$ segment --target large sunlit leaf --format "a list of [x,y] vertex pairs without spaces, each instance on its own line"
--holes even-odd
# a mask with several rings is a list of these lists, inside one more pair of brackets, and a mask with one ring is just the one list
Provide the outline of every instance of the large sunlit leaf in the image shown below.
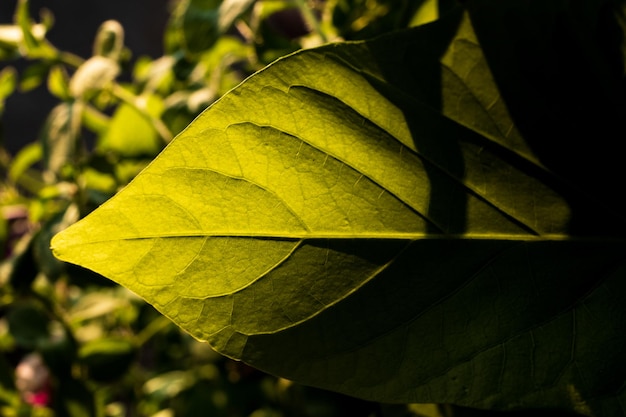
[[455,13],[428,25],[373,41],[331,45],[294,54],[267,67],[218,101],[189,126],[128,187],[83,220],[52,239],[53,250],[59,258],[88,267],[133,290],[195,337],[207,341],[219,352],[296,381],[384,402],[438,402],[497,409],[550,406],[596,415],[619,415],[626,374],[623,295],[626,288],[626,219],[604,195],[564,170],[552,170],[533,138],[520,132],[493,77],[467,14]]

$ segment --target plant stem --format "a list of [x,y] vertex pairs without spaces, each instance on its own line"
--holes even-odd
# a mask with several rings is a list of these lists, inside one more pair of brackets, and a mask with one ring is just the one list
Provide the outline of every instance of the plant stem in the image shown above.
[[68,65],[68,66],[76,68],[80,67],[85,60],[82,58],[76,55],[69,52],[62,51],[58,51],[58,60],[64,64]]

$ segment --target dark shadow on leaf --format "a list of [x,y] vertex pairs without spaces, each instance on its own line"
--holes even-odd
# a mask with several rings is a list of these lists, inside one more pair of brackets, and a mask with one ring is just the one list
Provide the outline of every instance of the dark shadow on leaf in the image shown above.
[[624,59],[622,55],[623,33],[616,10],[625,2],[612,0],[588,2],[544,1],[517,1],[497,2],[481,0],[473,0],[466,3],[472,23],[492,73],[509,111],[518,129],[542,163],[564,182],[562,193],[567,199],[572,210],[570,233],[578,236],[605,231],[606,235],[623,236],[626,226],[623,214],[626,208],[620,192],[625,174],[621,144],[624,140],[624,121],[626,117],[626,102],[624,92]]
[[[566,1],[545,2],[513,0],[509,2],[471,0],[466,3],[490,69],[515,124],[547,172],[537,173],[542,168],[525,166],[523,172],[539,176],[568,201],[572,215],[567,232],[572,235],[607,235],[621,238],[626,230],[624,215],[626,204],[620,199],[624,171],[619,142],[624,139],[623,123],[626,119],[624,93],[624,60],[621,52],[622,34],[612,2],[580,2],[570,10]],[[466,166],[459,138],[482,144],[486,139],[442,115],[442,58],[458,30],[462,15],[459,9],[435,24],[419,27],[420,36],[397,37],[402,53],[390,57],[384,41],[369,43],[371,57],[380,57],[376,65],[384,79],[368,78],[373,87],[401,109],[412,133],[413,144],[423,161],[431,185],[428,217],[432,225],[429,233],[463,234],[467,228],[468,190],[462,187]],[[551,323],[560,316],[571,317],[576,325],[575,307],[602,283],[617,281],[623,274],[623,247],[616,248],[604,271],[596,269],[594,256],[603,257],[609,249],[570,242],[556,247],[546,242],[532,246],[532,254],[516,253],[516,264],[495,255],[479,265],[494,268],[495,260],[502,261],[498,274],[469,277],[468,282],[451,282],[446,294],[476,286],[480,289],[463,300],[476,300],[476,319],[467,320],[483,330],[479,316],[496,303],[501,303],[498,318],[504,324],[496,338],[492,327],[484,336],[491,339],[486,346],[496,346],[500,341],[532,333],[533,327]],[[432,277],[410,261],[424,255],[424,248],[415,243],[406,253],[414,252],[405,259],[399,259],[380,276],[397,279],[396,289],[414,277],[413,286],[424,276]],[[389,310],[374,312],[369,303],[384,293],[377,285],[389,286],[390,282],[371,280],[342,305],[354,311],[366,310],[381,322],[393,316]],[[585,398],[618,393],[622,382],[615,377],[598,382],[593,393],[584,391]],[[287,329],[278,338],[300,331],[327,336],[327,330],[320,331],[313,319],[297,330]],[[463,364],[482,348],[467,343],[455,352]],[[564,327],[565,331],[554,335],[553,346],[570,345],[571,327]],[[308,341],[302,351],[310,350],[308,357],[324,356],[323,348]],[[423,340],[433,337],[425,346],[436,346],[437,323],[427,322],[434,330],[424,332]],[[276,342],[261,335],[255,341],[262,351],[272,348]],[[402,296],[425,294],[423,287],[398,290]],[[455,266],[460,263],[447,253],[445,257],[424,256],[424,259],[444,259]],[[403,311],[401,316],[419,320],[423,311]],[[397,351],[394,358],[404,357],[405,363],[417,363],[407,359],[411,352]],[[542,288],[536,290],[528,282],[537,276]],[[438,297],[430,297],[431,306],[443,304]],[[499,288],[503,284],[512,286],[508,295]],[[512,303],[522,300],[519,309],[511,309]],[[560,277],[569,277],[573,277],[565,286]],[[503,311],[510,315],[510,320],[503,320]],[[432,355],[427,367],[437,362]],[[584,353],[578,357],[582,361],[589,360]],[[372,321],[363,324],[372,330]],[[333,312],[320,314],[320,320]],[[507,155],[507,162],[518,163]],[[490,296],[480,301],[480,294]],[[617,341],[616,352],[622,347]],[[398,299],[395,294],[386,299]]]
[[582,417],[582,414],[555,409],[546,408],[544,409],[532,409],[513,411],[497,411],[479,410],[468,408],[455,406],[450,417]]
[[427,216],[433,225],[427,232],[432,233],[444,233],[461,234],[465,232],[466,222],[467,190],[460,185],[466,167],[458,143],[458,129],[462,127],[441,117],[441,68],[440,59],[447,49],[457,30],[461,17],[458,11],[435,25],[425,25],[420,28],[422,35],[418,37],[408,36],[399,40],[404,42],[402,53],[391,57],[385,52],[386,42],[371,42],[370,47],[372,57],[385,57],[376,63],[385,77],[384,83],[372,78],[370,81],[375,88],[403,111],[412,134],[415,147],[423,161],[431,187]]

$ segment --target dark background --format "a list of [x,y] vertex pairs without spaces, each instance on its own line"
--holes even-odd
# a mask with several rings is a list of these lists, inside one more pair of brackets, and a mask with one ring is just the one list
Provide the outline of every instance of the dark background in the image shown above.
[[[170,5],[175,0],[31,0],[31,15],[35,21],[40,21],[39,12],[44,8],[50,10],[54,16],[54,25],[47,37],[60,50],[68,51],[85,58],[91,55],[93,40],[100,23],[110,19],[118,20],[125,29],[125,44],[132,52],[132,61],[143,54],[155,57],[161,56],[163,52],[163,31],[167,21]],[[35,140],[48,112],[59,101],[49,95],[44,85],[30,92],[15,94],[7,100],[5,112],[0,123],[2,139],[7,149],[14,154],[20,147]],[[0,24],[11,24],[17,0],[0,0]],[[0,62],[0,69],[10,64],[20,70],[29,65],[25,60],[19,60],[12,62]]]

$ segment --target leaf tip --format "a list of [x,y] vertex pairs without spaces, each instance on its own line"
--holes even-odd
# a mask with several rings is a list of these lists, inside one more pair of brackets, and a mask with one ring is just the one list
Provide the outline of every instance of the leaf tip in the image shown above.
[[54,235],[50,241],[50,248],[54,256],[58,259],[62,261],[66,261],[64,254],[64,249],[68,247],[69,240],[66,233],[68,229],[64,229]]

